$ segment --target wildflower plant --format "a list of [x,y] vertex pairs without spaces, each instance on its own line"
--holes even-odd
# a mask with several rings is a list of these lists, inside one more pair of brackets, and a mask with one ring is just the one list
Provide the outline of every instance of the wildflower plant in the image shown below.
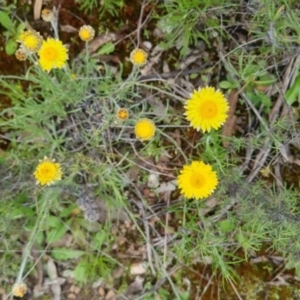
[[[28,229],[29,236],[23,256],[16,259],[20,270],[16,282],[20,282],[32,273],[34,266],[28,259],[34,244],[40,249],[48,245],[47,255],[65,266],[72,259],[74,280],[82,284],[112,273],[112,269],[123,264],[115,253],[125,250],[128,238],[121,235],[132,227],[135,249],[148,249],[142,255],[148,258],[149,267],[145,279],[151,272],[168,280],[168,292],[172,288],[172,299],[182,299],[175,277],[168,272],[173,265],[191,267],[200,260],[211,266],[211,278],[217,273],[232,282],[235,278],[234,264],[247,259],[266,242],[283,251],[290,261],[297,261],[300,251],[299,231],[296,193],[283,188],[282,199],[271,193],[264,193],[265,183],[248,181],[245,177],[250,168],[240,155],[249,145],[259,151],[268,147],[261,139],[270,136],[278,143],[267,150],[280,156],[278,141],[297,141],[298,133],[294,131],[294,124],[287,126],[284,133],[273,138],[276,127],[263,131],[256,129],[259,133],[255,138],[234,137],[226,136],[230,146],[225,146],[222,130],[230,112],[227,98],[233,92],[229,89],[237,88],[243,99],[239,105],[246,101],[249,94],[244,95],[236,71],[229,82],[235,82],[234,86],[219,83],[215,66],[189,77],[189,70],[179,70],[175,77],[169,78],[171,71],[160,75],[153,59],[149,63],[149,73],[141,76],[139,67],[148,63],[148,53],[139,48],[120,54],[113,48],[120,60],[117,64],[98,60],[88,51],[82,51],[71,61],[66,44],[72,42],[58,39],[58,32],[54,29],[53,37],[43,40],[36,54],[31,51],[39,47],[41,34],[27,33],[20,37],[20,47],[16,54],[19,59],[28,58],[31,63],[24,75],[0,77],[1,95],[10,98],[12,106],[1,107],[0,116],[1,135],[8,144],[4,159],[0,157],[0,186],[3,200],[0,215],[9,216],[16,229],[12,237]],[[210,28],[222,19],[217,16],[202,16],[203,12],[223,11],[218,5],[209,8],[208,1],[198,8],[199,1],[167,1],[168,16],[160,18],[167,24],[173,24],[174,31],[169,31],[167,45],[176,45],[181,52],[174,67],[185,64],[179,59],[187,53],[195,53],[194,49],[187,49],[193,39],[190,29],[197,30],[197,36],[209,43],[209,32],[217,32]],[[80,38],[85,41],[85,48],[94,37],[94,31],[87,25],[78,29]],[[70,247],[62,249],[57,242],[65,239],[71,232],[74,238]],[[214,20],[212,24],[205,24],[206,33],[195,27],[206,20]],[[283,243],[291,237],[295,240],[293,250]],[[168,62],[169,53],[162,53],[155,57],[164,57],[162,63]],[[131,36],[124,39],[130,50],[133,46]],[[218,53],[225,65],[229,57]],[[187,12],[182,21],[179,17],[183,11]],[[15,290],[15,296],[22,296],[20,290]],[[3,234],[5,241],[9,241],[9,234]],[[236,67],[231,63],[228,72]],[[254,164],[260,160],[249,160]],[[25,51],[25,45],[32,50]],[[240,48],[235,53],[245,50]],[[139,40],[133,43],[139,45]]]
[[35,171],[34,175],[36,179],[36,184],[47,185],[49,185],[48,186],[52,184],[56,181],[61,180],[62,175],[60,163],[55,163],[54,159],[50,160],[46,155],[42,161],[41,159]]
[[43,39],[41,35],[37,31],[33,30],[26,30],[28,31],[23,31],[19,36],[17,41],[19,42],[26,53],[30,54],[37,53],[41,47],[43,42]]
[[134,131],[135,131],[136,138],[142,141],[146,141],[150,140],[154,136],[156,129],[156,127],[153,121],[147,118],[143,118],[145,119],[141,119],[136,122]]
[[54,17],[54,14],[52,10],[47,9],[43,9],[41,13],[41,16],[44,21],[49,22],[53,21]]
[[216,188],[218,183],[217,173],[213,170],[211,166],[201,161],[194,161],[189,165],[185,165],[181,171],[178,177],[178,185],[181,190],[181,192],[185,197],[189,199],[193,198],[197,200],[210,196]]
[[27,285],[25,283],[21,282],[19,283],[15,283],[12,288],[12,292],[13,296],[21,298],[26,294],[27,290]]
[[212,128],[217,129],[221,127],[227,119],[228,115],[229,106],[227,101],[221,91],[217,90],[213,87],[204,87],[194,91],[186,102],[185,107],[186,111],[185,114],[188,121],[190,121],[191,126],[198,131],[201,129],[204,132],[209,132]]
[[130,54],[130,60],[133,65],[136,66],[140,67],[145,65],[147,62],[147,58],[148,56],[146,52],[142,49],[136,48]]
[[60,40],[58,40],[51,38],[49,38],[45,41],[43,41],[42,45],[39,51],[38,50],[39,59],[39,63],[43,71],[48,71],[48,72],[55,68],[61,69],[62,68],[66,66],[66,63],[68,59],[68,49],[63,44]]
[[82,41],[89,42],[94,39],[95,34],[95,30],[89,25],[82,25],[84,26],[80,27],[79,32],[79,37],[80,37]]
[[128,109],[124,108],[119,108],[116,113],[116,118],[121,121],[124,121],[128,119],[129,117],[129,113]]
[[27,58],[28,57],[27,54],[26,50],[22,49],[24,48],[19,48],[15,53],[16,58],[20,61],[25,61]]

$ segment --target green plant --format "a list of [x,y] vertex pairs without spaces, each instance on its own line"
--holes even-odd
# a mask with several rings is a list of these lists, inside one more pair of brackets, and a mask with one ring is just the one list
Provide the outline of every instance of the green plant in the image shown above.
[[10,55],[14,54],[18,46],[16,40],[19,35],[25,27],[24,23],[18,23],[20,22],[12,18],[11,17],[11,12],[14,8],[13,6],[9,6],[4,10],[0,10],[0,24],[7,30],[3,32],[3,34],[6,39],[5,48],[5,52],[9,55]]
[[160,6],[166,12],[163,16],[159,15],[155,16],[158,20],[158,27],[163,31],[165,40],[161,44],[161,46],[167,49],[175,45],[180,51],[180,56],[186,56],[189,45],[196,45],[200,39],[210,46],[210,37],[222,34],[221,24],[218,19],[218,15],[236,5],[234,2],[229,5],[225,1],[215,0],[208,0],[200,2],[197,0],[188,1],[190,0],[171,0]]

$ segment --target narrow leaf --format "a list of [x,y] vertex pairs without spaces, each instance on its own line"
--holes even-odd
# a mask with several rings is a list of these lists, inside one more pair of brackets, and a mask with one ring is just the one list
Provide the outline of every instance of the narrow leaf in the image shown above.
[[57,260],[62,261],[70,259],[78,258],[82,256],[85,252],[83,251],[71,249],[65,248],[56,248],[52,250],[52,257]]
[[0,24],[7,29],[7,30],[12,31],[13,27],[13,23],[9,16],[6,12],[2,11],[0,11]]

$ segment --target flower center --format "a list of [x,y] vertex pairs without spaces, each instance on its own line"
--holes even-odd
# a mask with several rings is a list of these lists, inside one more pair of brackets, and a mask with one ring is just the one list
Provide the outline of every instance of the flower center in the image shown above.
[[190,183],[192,187],[197,189],[203,187],[205,185],[205,181],[206,181],[204,176],[201,174],[199,173],[195,173],[191,175],[190,179]]
[[150,128],[144,125],[140,126],[138,129],[138,131],[141,137],[142,135],[143,137],[148,136],[151,130]]
[[48,178],[52,178],[54,176],[55,172],[55,167],[51,165],[48,165],[48,164],[44,166],[41,171],[43,177]]
[[201,116],[202,117],[206,119],[210,119],[214,118],[217,114],[218,110],[217,104],[211,101],[207,101],[209,102],[206,102],[202,105],[200,107],[199,112]]
[[144,56],[144,54],[139,52],[135,54],[134,60],[138,63],[143,63],[145,61]]
[[90,32],[87,30],[83,30],[81,33],[82,38],[86,39],[90,37]]
[[57,50],[53,47],[47,47],[44,52],[44,56],[46,60],[51,61],[55,61],[57,59],[58,55]]
[[38,43],[38,39],[34,36],[30,35],[32,36],[29,36],[25,39],[24,44],[27,48],[31,49],[35,49],[37,47]]

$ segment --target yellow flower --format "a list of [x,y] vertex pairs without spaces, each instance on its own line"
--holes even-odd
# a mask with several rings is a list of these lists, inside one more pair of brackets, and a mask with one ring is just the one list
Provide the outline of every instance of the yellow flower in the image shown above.
[[186,119],[190,122],[191,126],[197,130],[197,132],[200,128],[203,132],[207,131],[208,132],[212,129],[217,129],[224,123],[228,116],[229,105],[227,101],[222,92],[212,87],[206,87],[193,92],[190,99],[188,99],[185,105],[186,113],[185,111]]
[[65,66],[68,58],[68,49],[64,46],[60,40],[58,40],[51,38],[49,38],[45,41],[43,41],[41,48],[38,52],[39,58],[39,63],[41,67],[44,71],[49,71],[53,69],[54,68],[59,68],[59,69]]
[[62,175],[61,168],[59,163],[55,163],[55,159],[51,160],[45,156],[43,160],[39,160],[39,163],[34,173],[34,175],[36,179],[36,184],[46,185],[50,185],[56,181],[61,179]]
[[91,41],[94,37],[95,35],[95,31],[91,26],[87,25],[83,25],[79,30],[79,36],[81,39],[82,40],[87,42]]
[[27,59],[27,55],[26,51],[22,48],[20,48],[16,50],[15,54],[16,58],[20,61],[25,61]]
[[47,22],[51,22],[54,18],[54,15],[52,11],[48,9],[43,9],[41,13],[41,16],[43,20]]
[[29,30],[27,31],[23,31],[19,36],[17,41],[21,44],[25,51],[29,53],[28,54],[36,53],[41,47],[43,40],[42,36],[37,32],[33,30]]
[[122,120],[120,121],[124,121],[128,119],[129,115],[129,111],[125,108],[119,108],[117,111],[116,115],[117,119]]
[[136,123],[135,128],[135,132],[136,138],[142,141],[145,141],[150,139],[154,136],[156,128],[156,127],[153,121],[149,119],[145,118],[143,119],[141,119]]
[[21,282],[22,283],[15,283],[12,288],[12,292],[13,296],[18,297],[22,297],[26,294],[27,290],[27,285],[25,283]]
[[185,165],[178,176],[177,181],[182,194],[187,198],[195,198],[196,200],[207,197],[212,194],[218,184],[218,180],[216,172],[212,170],[211,165],[203,163],[202,161],[194,161],[189,165]]
[[131,61],[133,65],[140,66],[142,66],[146,64],[148,55],[147,54],[144,50],[140,49],[134,49],[130,54],[130,61]]

